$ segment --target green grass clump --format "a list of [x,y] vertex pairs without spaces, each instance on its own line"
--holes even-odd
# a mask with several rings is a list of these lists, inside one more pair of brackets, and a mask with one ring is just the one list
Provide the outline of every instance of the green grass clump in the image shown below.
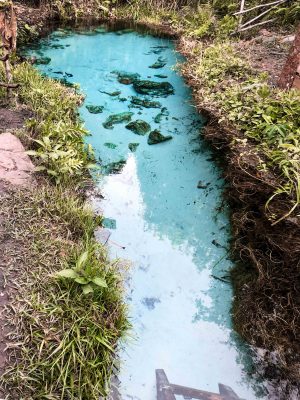
[[[12,267],[19,271],[14,282],[19,288],[17,296],[6,316],[16,329],[11,336],[17,344],[11,351],[10,356],[16,363],[2,376],[2,383],[13,398],[52,399],[98,399],[106,394],[110,375],[116,367],[116,353],[118,340],[123,337],[128,328],[120,278],[120,272],[116,264],[109,261],[104,248],[95,241],[92,234],[99,223],[99,219],[71,189],[63,190],[61,186],[55,187],[46,186],[41,189],[34,189],[30,191],[9,192],[2,201],[0,211],[1,215],[7,215],[5,230],[10,237],[18,243]],[[81,258],[81,272],[89,271],[106,285],[95,285],[92,291],[84,294],[80,283],[68,278],[59,277],[57,273],[66,268],[75,268]],[[11,211],[11,204],[15,205]]]
[[29,131],[30,142],[28,144],[31,149],[28,154],[35,157],[38,171],[44,171],[54,178],[57,183],[71,179],[80,179],[87,174],[87,170],[94,167],[93,159],[93,152],[91,146],[85,145],[84,138],[88,133],[84,128],[79,119],[77,108],[83,98],[73,90],[68,89],[56,81],[43,77],[32,65],[25,63],[17,64],[13,71],[15,81],[20,83],[19,100],[26,104],[34,113],[34,118],[28,121],[27,128]]

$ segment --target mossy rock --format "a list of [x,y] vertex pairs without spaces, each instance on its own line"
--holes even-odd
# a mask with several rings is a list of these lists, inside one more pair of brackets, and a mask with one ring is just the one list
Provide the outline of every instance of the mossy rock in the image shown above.
[[135,152],[137,149],[139,145],[139,143],[129,143],[128,147],[131,152]]
[[139,135],[145,135],[151,130],[151,126],[145,121],[141,120],[131,121],[127,126],[126,124],[126,128],[132,131],[136,134]]
[[86,109],[91,113],[94,114],[98,114],[103,112],[104,106],[90,105],[86,105]]
[[169,77],[167,75],[159,74],[155,74],[154,76],[161,79],[165,79]]
[[98,34],[103,34],[107,33],[107,29],[104,27],[100,27],[95,29],[94,28],[94,32],[96,32]]
[[113,71],[113,73],[117,75],[117,78],[119,83],[128,85],[131,84],[140,78],[140,74],[136,73],[132,73],[121,71]]
[[103,218],[101,224],[103,228],[112,229],[116,229],[116,221],[115,219],[107,218]]
[[62,78],[54,78],[55,80],[68,87],[77,89],[78,88],[78,84],[77,83],[73,83],[69,81],[64,77]]
[[103,124],[103,127],[107,129],[113,129],[114,124],[118,124],[131,121],[131,120],[133,113],[131,112],[122,112],[124,113],[114,114],[110,115]]
[[134,30],[130,28],[121,30],[115,32],[115,34],[119,36],[130,33],[134,32]]
[[156,123],[160,123],[163,117],[165,117],[169,116],[169,113],[166,107],[163,107],[161,110],[161,112],[155,116],[154,121]]
[[125,160],[121,160],[119,161],[110,163],[102,167],[102,171],[106,174],[113,174],[120,173],[124,166],[125,166],[126,162]]
[[120,95],[121,93],[121,91],[117,90],[112,92],[102,91],[99,90],[100,93],[106,94],[112,97],[115,97]]
[[162,97],[166,97],[172,94],[174,94],[174,88],[171,83],[167,82],[156,82],[148,80],[138,80],[133,83],[133,86],[136,92],[142,94],[146,95]]
[[173,137],[170,135],[166,136],[162,135],[160,131],[158,130],[153,130],[155,131],[151,131],[148,138],[148,144],[151,145],[158,144],[167,141],[171,140]]
[[112,149],[116,149],[117,147],[117,145],[113,143],[107,142],[103,144],[105,145],[103,146],[107,146],[105,147]]
[[39,57],[41,58],[36,58],[35,63],[35,64],[40,65],[47,65],[51,62],[51,58],[47,57]]
[[131,99],[131,104],[134,106],[142,107],[147,108],[161,108],[161,103],[157,101],[152,101],[146,98],[141,98],[134,96]]
[[166,60],[161,57],[159,57],[157,61],[153,64],[150,66],[148,67],[154,69],[158,69],[163,68],[166,64],[167,63]]

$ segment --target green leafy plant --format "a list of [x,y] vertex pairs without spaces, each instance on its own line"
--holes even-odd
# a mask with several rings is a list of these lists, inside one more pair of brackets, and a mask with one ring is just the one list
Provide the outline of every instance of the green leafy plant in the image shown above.
[[89,251],[84,251],[79,257],[74,268],[67,268],[60,271],[56,273],[56,277],[71,279],[75,282],[81,285],[83,293],[86,294],[90,293],[99,288],[107,288],[107,284],[104,278],[100,276],[99,272],[95,271],[89,262]]
[[39,164],[36,170],[46,172],[58,183],[71,178],[78,179],[85,176],[88,169],[96,167],[94,160],[94,155],[92,147],[85,144],[84,139],[88,134],[79,119],[77,109],[82,100],[82,96],[76,93],[74,89],[67,88],[55,81],[41,76],[37,70],[32,66],[26,63],[23,63],[16,66],[13,72],[16,80],[21,84],[20,99],[34,110],[35,118],[29,120],[26,125],[32,139],[29,143],[31,148],[27,153],[37,159]]

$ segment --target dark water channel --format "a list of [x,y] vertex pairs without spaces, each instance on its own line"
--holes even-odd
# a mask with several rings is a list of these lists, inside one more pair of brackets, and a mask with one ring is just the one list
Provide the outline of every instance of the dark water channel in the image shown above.
[[[82,32],[57,30],[30,52],[38,57],[48,57],[47,63],[38,66],[41,71],[52,77],[61,78],[71,83],[78,83],[86,98],[80,112],[87,128],[92,133],[87,142],[93,146],[103,174],[99,183],[104,199],[94,199],[94,208],[102,211],[106,217],[105,224],[111,235],[108,243],[112,257],[130,260],[128,291],[127,297],[133,329],[132,336],[121,351],[120,390],[123,399],[155,400],[155,369],[164,368],[171,382],[218,393],[218,382],[228,385],[242,398],[250,400],[260,398],[260,383],[250,378],[251,366],[250,349],[241,341],[232,329],[230,313],[232,290],[227,278],[231,263],[228,254],[230,229],[226,206],[220,207],[224,182],[209,150],[198,135],[203,122],[192,103],[190,90],[173,67],[182,59],[175,51],[173,41],[129,30],[109,31],[103,26],[95,30]],[[150,131],[158,130],[164,135],[173,138],[162,143],[151,145]],[[166,84],[151,86],[150,94],[146,96],[147,84],[141,84],[142,79]],[[129,129],[129,121],[141,120],[147,123],[131,124],[131,129],[139,129],[140,135]],[[108,118],[118,113],[127,113],[117,118]]]

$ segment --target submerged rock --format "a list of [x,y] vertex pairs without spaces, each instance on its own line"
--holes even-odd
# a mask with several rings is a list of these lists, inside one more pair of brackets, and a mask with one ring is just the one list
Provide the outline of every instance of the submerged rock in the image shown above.
[[56,44],[50,44],[49,47],[55,49],[65,49],[65,47],[69,47],[68,45]]
[[158,78],[163,79],[168,78],[168,76],[167,75],[159,74],[155,74],[154,76]]
[[141,98],[134,96],[131,99],[131,103],[133,106],[137,106],[147,108],[161,108],[161,103],[157,101],[152,101],[146,98]]
[[35,60],[35,64],[40,65],[47,65],[51,62],[51,58],[49,57],[39,57],[41,58],[36,58]]
[[167,46],[151,46],[151,50],[147,53],[146,53],[147,55],[154,54],[159,54],[166,50],[169,47]]
[[174,87],[168,82],[157,82],[146,80],[138,80],[133,83],[133,86],[137,93],[148,95],[164,97],[166,97],[169,95],[174,94]]
[[114,149],[118,146],[116,144],[108,142],[107,142],[103,144],[105,145],[103,146],[105,146],[111,149]]
[[87,110],[91,113],[94,114],[98,114],[103,112],[104,106],[90,105],[86,105]]
[[151,132],[150,133],[148,139],[148,144],[151,145],[156,144],[167,141],[171,140],[173,137],[170,135],[166,136],[162,135],[160,131],[159,130],[155,130]]
[[74,89],[78,88],[79,84],[77,83],[73,83],[69,81],[64,77],[62,78],[53,78],[57,81],[66,86],[72,88],[76,88]]
[[126,163],[126,161],[125,160],[121,160],[119,161],[110,163],[102,167],[102,171],[106,174],[113,174],[120,173]]
[[117,76],[118,82],[124,84],[128,85],[133,83],[135,81],[140,78],[140,74],[136,73],[132,73],[121,71],[113,71],[112,73],[116,74]]
[[139,145],[139,143],[129,143],[128,147],[131,152],[135,152],[136,150]]
[[157,61],[153,64],[150,66],[148,67],[154,69],[158,69],[163,68],[166,64],[167,63],[166,60],[161,57],[159,57]]
[[154,121],[156,123],[160,123],[163,117],[165,117],[169,116],[169,113],[166,107],[163,107],[161,110],[161,112],[155,116]]
[[135,134],[140,135],[144,135],[148,133],[150,131],[151,127],[146,121],[140,120],[130,122],[127,126],[126,124],[126,128],[134,132]]
[[107,29],[104,27],[100,27],[95,29],[94,28],[94,32],[96,32],[98,34],[103,34],[107,33]]
[[108,92],[99,90],[100,93],[103,93],[113,97],[119,96],[121,93],[121,91],[116,90],[118,91]]
[[204,182],[200,180],[197,185],[197,188],[200,189],[204,189],[209,188],[207,187],[211,184],[209,183],[204,183]]
[[133,114],[132,112],[122,112],[124,113],[114,114],[110,115],[103,124],[103,127],[107,129],[113,129],[113,125],[125,122],[130,122]]
[[101,222],[102,227],[110,229],[116,229],[116,221],[115,219],[107,218],[103,218],[102,223]]
[[127,29],[120,30],[115,32],[116,35],[120,36],[124,34],[126,34],[134,32],[134,30],[129,28]]

